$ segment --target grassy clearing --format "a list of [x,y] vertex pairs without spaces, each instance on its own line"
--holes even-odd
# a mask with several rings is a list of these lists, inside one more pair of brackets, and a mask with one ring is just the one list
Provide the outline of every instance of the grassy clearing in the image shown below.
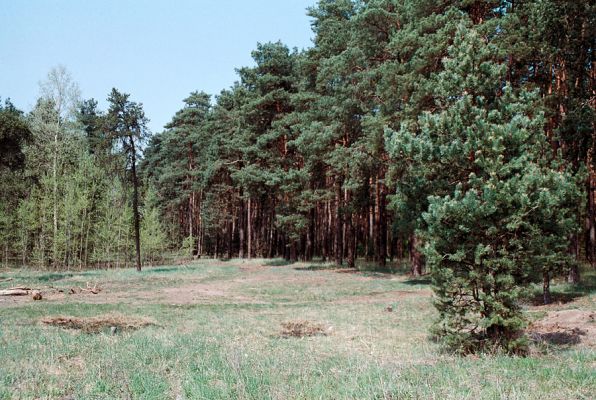
[[[85,399],[477,399],[589,399],[596,391],[596,352],[586,345],[540,346],[530,358],[492,356],[457,358],[444,353],[427,337],[427,329],[435,316],[427,280],[411,280],[400,274],[338,272],[318,265],[234,260],[226,262],[206,261],[186,266],[150,268],[140,274],[130,270],[52,273],[21,270],[0,272],[1,288],[24,285],[43,288],[44,300],[36,303],[25,297],[0,301],[0,399],[22,398]],[[107,328],[94,333],[43,324],[40,319],[63,316],[95,321],[110,314],[157,322],[137,329],[111,331]],[[555,298],[569,300],[549,307],[527,306],[532,319],[539,319],[552,310],[576,308],[591,311],[595,310],[594,288],[588,285],[577,289],[562,284],[554,286]],[[314,336],[284,334],[284,329],[301,322],[320,330]],[[68,288],[89,283],[103,288],[100,294],[66,294]]]

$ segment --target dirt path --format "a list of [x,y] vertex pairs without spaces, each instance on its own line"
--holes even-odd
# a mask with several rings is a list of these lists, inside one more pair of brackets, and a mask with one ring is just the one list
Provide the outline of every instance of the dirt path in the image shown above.
[[[67,286],[60,289],[49,286],[37,288],[42,292],[44,302],[54,302],[58,303],[77,302],[96,304],[130,303],[135,304],[173,304],[180,305],[225,303],[248,304],[260,304],[273,301],[271,297],[263,298],[259,295],[260,291],[282,287],[295,287],[298,292],[301,288],[317,290],[324,295],[326,286],[332,286],[343,280],[348,284],[368,283],[377,279],[399,279],[389,275],[371,276],[351,270],[347,274],[345,269],[333,270],[309,271],[287,266],[277,267],[254,264],[240,264],[236,274],[206,281],[204,275],[193,276],[192,274],[180,285],[180,279],[172,279],[170,286],[167,277],[156,278],[156,284],[152,287],[151,282],[111,281],[97,282],[100,289],[98,293],[78,290],[75,284],[73,292]],[[431,290],[395,290],[377,291],[366,294],[348,294],[329,301],[334,304],[377,303],[387,302],[400,298],[415,296],[430,297]],[[0,306],[20,305],[34,301],[29,295],[20,297],[0,297]]]

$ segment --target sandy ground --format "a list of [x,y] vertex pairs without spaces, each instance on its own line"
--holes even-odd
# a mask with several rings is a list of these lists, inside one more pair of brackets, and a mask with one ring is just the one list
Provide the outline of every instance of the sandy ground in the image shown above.
[[569,309],[565,310],[553,311],[548,312],[547,316],[531,324],[528,330],[531,337],[535,340],[555,344],[582,344],[591,347],[596,347],[596,312],[577,309]]

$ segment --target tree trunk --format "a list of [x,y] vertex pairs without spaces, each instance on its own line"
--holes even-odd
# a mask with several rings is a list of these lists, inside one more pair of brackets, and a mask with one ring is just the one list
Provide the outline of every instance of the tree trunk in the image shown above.
[[347,235],[346,242],[348,247],[347,252],[347,263],[348,268],[355,268],[356,252],[356,241],[355,228],[352,220],[348,218],[347,222],[346,237]]
[[593,266],[596,262],[595,256],[596,248],[596,224],[595,226],[596,211],[595,196],[594,191],[596,188],[596,179],[592,170],[592,157],[590,153],[588,160],[588,168],[589,172],[586,186],[587,192],[587,210],[586,221],[585,240],[586,258]]
[[[346,215],[345,222],[346,228],[345,230],[346,234],[345,241],[347,248],[347,264],[348,268],[355,268],[355,253],[356,249],[355,242],[355,229],[353,221],[353,212],[350,207],[350,212]],[[350,206],[351,199],[350,193],[346,188],[345,193],[345,200],[346,206]]]
[[55,269],[58,265],[58,252],[57,248],[58,226],[58,193],[57,173],[58,163],[58,126],[54,135],[54,153],[52,170],[53,176],[53,249],[52,262]]
[[131,148],[131,168],[133,184],[133,205],[134,223],[134,227],[136,258],[136,270],[140,272],[142,268],[141,263],[140,233],[140,220],[138,198],[138,182],[136,170],[136,153],[134,141],[133,136],[129,136]]
[[579,247],[578,238],[577,234],[571,235],[569,250],[569,254],[573,256],[574,260],[571,266],[567,279],[568,283],[577,284],[580,282],[579,257]]
[[342,234],[342,227],[341,204],[342,200],[341,185],[339,178],[337,178],[336,180],[335,213],[334,236],[334,241],[335,263],[339,266],[343,264],[343,250],[342,245],[343,241]]
[[228,220],[227,225],[227,240],[226,247],[227,251],[226,258],[231,260],[232,256],[232,251],[233,233],[233,229],[232,222]]
[[325,221],[323,242],[324,244],[323,250],[324,252],[323,261],[329,261],[329,262],[333,259],[331,238],[332,234],[332,218],[331,205],[331,201],[326,201],[325,208]]
[[380,268],[386,268],[387,246],[387,227],[386,214],[385,209],[386,195],[384,185],[382,182],[378,182],[377,186],[378,188],[378,225],[377,254],[377,258]]
[[543,300],[545,305],[549,304],[552,302],[550,290],[550,277],[549,272],[545,271],[543,274]]
[[247,210],[247,247],[248,259],[250,260],[252,257],[252,214],[251,216],[252,203],[251,198],[248,199]]
[[305,254],[305,261],[311,261],[313,257],[314,250],[314,246],[313,242],[315,237],[315,208],[311,208],[309,215],[309,223],[307,235]]
[[[374,206],[374,202],[371,201],[367,223],[367,229],[366,252],[366,257],[367,261],[371,260],[374,256],[374,242],[375,238],[374,231],[374,217],[375,211]],[[369,186],[372,187],[372,182]]]
[[417,246],[419,245],[419,241],[416,235],[412,234],[410,238],[409,248],[411,265],[411,273],[413,277],[418,277],[422,275],[423,264],[422,257],[421,253],[418,251]]
[[290,246],[290,255],[289,260],[291,263],[295,263],[297,260],[297,259],[296,240],[292,240]]
[[244,247],[245,249],[245,223],[244,218],[245,214],[244,205],[244,200],[241,199],[240,201],[239,222],[238,220],[239,230],[239,258],[244,258],[245,256]]

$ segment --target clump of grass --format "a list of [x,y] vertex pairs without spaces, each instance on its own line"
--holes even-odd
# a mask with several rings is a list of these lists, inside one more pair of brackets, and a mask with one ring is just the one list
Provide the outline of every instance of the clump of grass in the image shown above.
[[291,321],[282,323],[282,327],[281,334],[282,337],[299,337],[297,338],[316,336],[326,336],[327,333],[323,325],[305,320],[300,320],[298,321]]
[[55,326],[67,329],[79,330],[85,333],[100,333],[110,329],[121,331],[127,331],[136,330],[148,326],[157,325],[154,321],[146,318],[133,318],[117,314],[108,315],[84,318],[75,317],[61,316],[42,318],[41,322],[47,325]]

